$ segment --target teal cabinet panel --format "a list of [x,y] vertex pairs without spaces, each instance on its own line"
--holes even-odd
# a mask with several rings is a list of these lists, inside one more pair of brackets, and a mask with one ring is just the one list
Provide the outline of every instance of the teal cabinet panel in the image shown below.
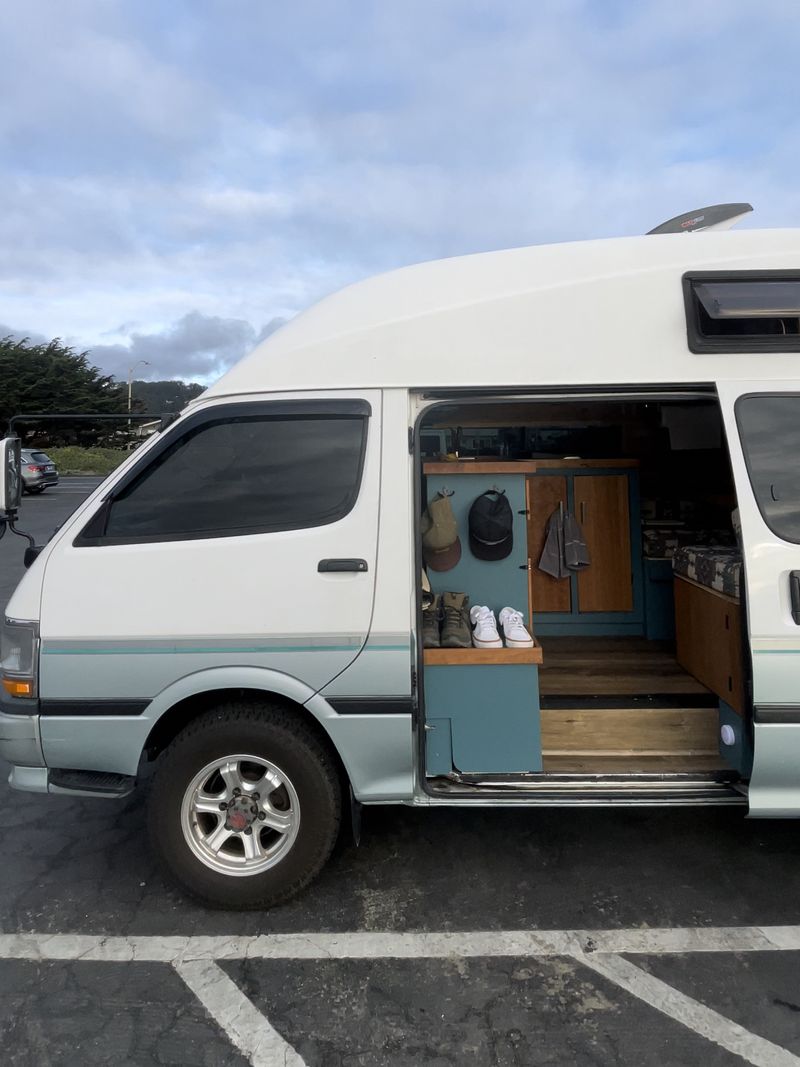
[[[505,606],[517,608],[527,616],[528,603],[527,554],[527,532],[525,510],[525,475],[475,474],[455,473],[451,475],[427,475],[427,496],[430,501],[443,487],[453,492],[451,504],[457,522],[462,551],[460,562],[448,571],[438,572],[428,569],[428,575],[433,592],[463,592],[469,596],[471,605],[485,604],[497,613]],[[513,547],[509,556],[499,561],[480,560],[472,555],[469,544],[468,514],[474,500],[491,488],[504,491],[513,513]]]
[[672,560],[664,558],[644,558],[645,637],[649,640],[675,640],[675,627],[673,579]]
[[427,718],[425,727],[426,733],[426,775],[431,776],[444,775],[452,773],[453,766],[451,736],[451,722],[449,718]]
[[443,718],[450,719],[453,767],[464,773],[512,773],[539,772],[542,768],[538,684],[538,668],[532,664],[426,666],[424,676],[426,721],[434,723]]

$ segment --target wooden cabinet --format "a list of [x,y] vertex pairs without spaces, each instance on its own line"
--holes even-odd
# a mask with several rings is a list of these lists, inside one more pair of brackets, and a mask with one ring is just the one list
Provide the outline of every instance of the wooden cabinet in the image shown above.
[[[634,461],[621,460],[571,461],[537,461],[537,471],[526,479],[526,493],[531,623],[538,634],[641,634],[643,630],[643,608],[637,474]],[[551,516],[558,508],[571,512],[580,524],[589,553],[590,566],[557,580],[540,570],[538,566]]]
[[529,597],[532,612],[571,612],[571,586],[568,580],[559,580],[538,569],[537,563],[541,556],[545,541],[548,521],[554,511],[567,506],[567,478],[563,475],[553,474],[526,478],[527,533],[529,568]]
[[574,476],[575,512],[583,532],[592,565],[578,573],[578,611],[583,612],[627,612],[633,609],[633,570],[630,535],[629,478],[627,474],[599,475],[595,476],[583,474]]
[[741,609],[738,601],[727,595],[699,584],[681,575],[676,575],[674,581],[677,662],[699,681],[723,700],[739,715],[744,714],[744,675],[742,653]]

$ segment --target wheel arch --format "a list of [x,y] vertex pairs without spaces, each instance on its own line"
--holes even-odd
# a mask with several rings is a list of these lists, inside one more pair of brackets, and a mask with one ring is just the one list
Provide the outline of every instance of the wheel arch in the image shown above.
[[[142,757],[148,762],[155,760],[189,723],[222,703],[236,701],[257,704],[267,701],[295,715],[297,720],[312,730],[331,754],[339,770],[344,786],[349,787],[350,781],[343,759],[322,720],[326,717],[317,701],[312,711],[305,705],[314,695],[314,690],[295,678],[277,672],[258,669],[217,668],[198,672],[171,685],[154,699],[148,709],[151,725],[142,749]],[[332,708],[328,714],[335,716]]]

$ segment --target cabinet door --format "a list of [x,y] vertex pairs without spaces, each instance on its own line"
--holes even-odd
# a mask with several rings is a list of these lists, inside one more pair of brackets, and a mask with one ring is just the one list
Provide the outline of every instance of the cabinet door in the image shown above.
[[576,517],[582,528],[589,553],[590,566],[578,573],[578,609],[580,613],[628,611],[633,610],[633,600],[628,475],[575,475],[574,480],[574,496]]
[[563,475],[536,475],[526,480],[527,536],[531,618],[540,612],[571,612],[571,591],[569,578],[557,579],[537,568],[545,542],[547,525],[552,514],[561,504],[566,511],[568,502],[567,491],[567,478]]

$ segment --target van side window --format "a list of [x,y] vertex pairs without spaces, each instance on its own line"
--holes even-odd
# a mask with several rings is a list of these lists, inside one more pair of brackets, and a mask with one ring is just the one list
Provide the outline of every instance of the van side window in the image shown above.
[[75,543],[80,545],[206,538],[315,527],[335,522],[350,511],[358,495],[368,420],[364,416],[327,414],[290,417],[238,415],[223,420],[209,415],[198,421],[117,492],[106,508],[97,514]]
[[687,339],[689,350],[696,353],[717,352],[745,352],[800,351],[800,271],[768,271],[751,272],[731,271],[712,272],[702,271],[687,272],[683,277],[684,295],[687,323]]
[[775,534],[787,541],[800,543],[800,465],[796,462],[800,451],[800,395],[773,395],[746,395],[737,401],[735,411],[751,485],[764,521]]

